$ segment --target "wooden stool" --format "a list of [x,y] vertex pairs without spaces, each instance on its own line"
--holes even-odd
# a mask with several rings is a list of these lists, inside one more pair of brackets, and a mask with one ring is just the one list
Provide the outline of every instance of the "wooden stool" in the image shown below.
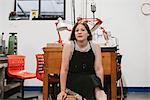
[[77,98],[73,95],[67,95],[67,98],[64,100],[77,100]]

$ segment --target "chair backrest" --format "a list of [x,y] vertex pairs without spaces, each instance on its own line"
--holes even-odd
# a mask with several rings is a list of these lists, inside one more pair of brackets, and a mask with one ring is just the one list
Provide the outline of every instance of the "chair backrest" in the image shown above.
[[8,65],[7,70],[8,68],[8,73],[12,71],[19,71],[24,70],[25,60],[25,56],[21,55],[7,55],[8,61]]
[[42,80],[43,80],[44,68],[43,70],[44,66],[44,54],[36,54],[36,64],[37,62],[36,75],[37,79]]

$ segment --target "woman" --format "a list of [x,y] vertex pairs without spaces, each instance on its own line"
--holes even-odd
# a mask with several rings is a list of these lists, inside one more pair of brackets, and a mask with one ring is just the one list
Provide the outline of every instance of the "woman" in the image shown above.
[[106,100],[102,98],[105,98],[106,96],[103,90],[103,79],[104,75],[103,74],[103,70],[101,56],[101,50],[99,45],[94,42],[90,41],[92,40],[92,35],[88,25],[84,22],[77,22],[73,28],[70,39],[70,42],[65,44],[63,48],[62,59],[61,69],[60,76],[60,92],[57,97],[57,100],[63,100],[65,99],[67,95],[65,91],[66,91],[66,87],[67,88],[77,93],[88,100]]

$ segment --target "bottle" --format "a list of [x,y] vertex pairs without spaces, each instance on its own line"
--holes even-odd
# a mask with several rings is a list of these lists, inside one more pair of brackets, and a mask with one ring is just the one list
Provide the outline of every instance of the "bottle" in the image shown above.
[[3,34],[4,33],[0,34],[0,46],[2,46],[2,44]]
[[8,85],[7,84],[7,79],[4,79],[4,86]]
[[0,53],[2,50],[2,35],[0,35]]
[[5,49],[5,40],[3,40],[3,37],[4,33],[2,31],[2,34],[0,36],[0,53],[4,53]]
[[18,33],[8,33],[12,35],[9,36],[8,49],[8,54],[17,54],[17,36],[14,35]]

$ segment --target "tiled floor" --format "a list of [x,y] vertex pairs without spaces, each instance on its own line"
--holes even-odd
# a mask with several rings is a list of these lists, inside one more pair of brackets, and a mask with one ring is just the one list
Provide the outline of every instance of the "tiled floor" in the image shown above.
[[[126,99],[124,100],[150,100],[150,93],[128,93]],[[38,94],[38,100],[42,100],[42,92],[26,92],[24,93],[28,96],[37,96]],[[18,93],[8,98],[7,100],[16,100],[16,96],[19,95]],[[50,97],[49,100],[52,100]]]

